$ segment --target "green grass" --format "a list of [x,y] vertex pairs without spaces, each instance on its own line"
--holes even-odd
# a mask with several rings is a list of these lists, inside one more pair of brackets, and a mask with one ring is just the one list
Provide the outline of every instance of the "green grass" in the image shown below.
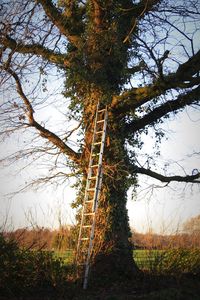
[[135,260],[139,268],[142,270],[150,271],[154,273],[161,274],[166,274],[177,275],[189,273],[196,274],[200,272],[200,249],[186,249],[178,248],[180,249],[158,250],[135,250],[133,254]]
[[[186,273],[193,273],[195,274],[199,272],[200,268],[200,249],[173,249],[169,250],[133,250],[133,256],[136,263],[139,268],[144,271],[149,271],[157,273],[167,274]],[[54,252],[54,257],[63,261],[65,265],[72,264],[74,259],[74,252],[70,249],[68,249],[64,252]]]
[[65,265],[72,264],[74,259],[74,251],[70,249],[65,250],[67,251],[59,252],[57,251],[53,252],[54,257],[57,259],[59,259],[59,258],[63,261]]
[[164,250],[134,250],[133,252],[133,256],[136,263],[139,268],[143,270],[151,270],[154,266],[158,259],[158,257],[160,257],[163,251]]
[[[160,253],[162,252],[159,250],[134,250],[133,252],[133,256],[139,268],[144,269],[149,269],[151,265],[155,260],[159,252]],[[74,254],[73,250],[69,249],[65,250],[67,251],[59,252],[53,252],[55,258],[59,258],[63,260],[65,264],[67,264],[72,263],[74,258]]]

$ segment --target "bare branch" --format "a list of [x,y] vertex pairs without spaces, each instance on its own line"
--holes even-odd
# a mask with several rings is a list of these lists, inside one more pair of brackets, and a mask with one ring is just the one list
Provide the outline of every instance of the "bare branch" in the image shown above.
[[48,140],[58,148],[62,153],[67,154],[70,158],[71,159],[77,163],[78,163],[79,159],[80,158],[78,153],[77,153],[73,150],[67,145],[55,134],[38,123],[34,118],[34,111],[32,106],[29,100],[26,96],[22,88],[22,86],[18,76],[14,71],[9,68],[6,71],[13,77],[16,83],[17,89],[17,91],[24,103],[26,108],[25,113],[29,122],[28,125],[29,126],[33,127],[39,131],[41,136]]
[[176,100],[170,100],[165,103],[154,109],[143,117],[130,123],[126,125],[126,128],[127,132],[131,132],[132,133],[143,128],[148,125],[156,122],[162,118],[162,117],[166,116],[171,112],[176,112],[179,110],[183,109],[185,106],[198,103],[200,99],[200,86],[197,87],[197,88],[185,94],[180,94],[177,98]]
[[112,108],[119,111],[121,113],[125,113],[135,109],[157,97],[161,95],[167,91],[167,90],[179,88],[183,89],[191,87],[197,85],[199,82],[199,77],[192,77],[200,71],[200,50],[196,54],[187,61],[181,65],[179,67],[176,72],[165,76],[163,79],[158,78],[155,83],[148,86],[133,88],[123,93],[119,96],[114,96],[112,103]]
[[59,53],[57,53],[39,44],[25,44],[20,42],[16,42],[15,40],[8,36],[3,36],[0,41],[4,47],[9,48],[13,51],[24,54],[32,54],[41,56],[41,57],[50,62],[65,67],[70,67],[70,63],[69,59],[66,55]]
[[176,75],[178,78],[178,80],[190,80],[191,78],[191,76],[193,76],[199,72],[200,70],[200,49],[197,53],[190,58],[189,59],[188,61],[179,66],[178,71],[177,69]]
[[[161,0],[153,0],[145,1],[147,0],[143,0],[138,3],[139,4],[134,5],[133,10],[132,8],[133,15],[132,26],[128,34],[123,41],[123,43],[129,42],[130,38],[136,27],[139,20],[145,16],[145,14],[152,10],[160,1]],[[130,9],[126,9],[130,11],[131,11],[131,7]]]
[[149,169],[146,169],[142,167],[134,166],[133,167],[133,172],[136,173],[143,174],[151,177],[161,181],[161,182],[165,182],[168,183],[173,181],[191,183],[200,183],[200,173],[198,172],[197,174],[193,175],[181,176],[177,175],[171,176],[165,176]]
[[154,10],[156,5],[157,5],[162,1],[158,0],[151,0],[145,1],[147,0],[142,0],[137,4],[138,12],[137,11],[138,15],[138,16],[142,17],[145,14],[151,11],[152,10]]

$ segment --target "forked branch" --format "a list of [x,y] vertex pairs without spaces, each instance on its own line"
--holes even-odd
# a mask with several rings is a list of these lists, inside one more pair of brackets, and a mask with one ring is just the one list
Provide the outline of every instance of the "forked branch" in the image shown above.
[[163,94],[167,91],[171,89],[175,89],[177,88],[184,89],[192,87],[198,84],[200,80],[198,76],[198,72],[200,71],[200,49],[195,55],[179,66],[176,72],[167,75],[162,78],[158,78],[155,82],[147,86],[141,87],[135,87],[122,93],[121,95],[113,97],[112,106],[113,110],[118,110],[119,112],[124,114],[139,107],[144,104]]
[[79,37],[78,36],[71,33],[70,32],[70,28],[67,21],[68,21],[64,15],[54,6],[52,1],[50,0],[36,0],[37,3],[41,4],[46,14],[49,18],[56,26],[59,29],[60,33],[67,37],[68,40],[73,44],[77,46],[78,46]]
[[40,134],[42,137],[46,139],[54,145],[64,154],[68,155],[70,159],[72,159],[74,162],[79,163],[80,155],[72,149],[59,137],[55,134],[41,125],[35,120],[34,115],[34,110],[29,99],[26,96],[23,90],[20,80],[18,76],[11,68],[7,68],[6,70],[14,79],[16,83],[16,88],[18,93],[20,97],[23,101],[25,106],[25,114],[27,118],[28,122],[28,126],[34,127]]
[[168,115],[171,112],[177,112],[177,111],[182,109],[186,106],[192,104],[197,105],[200,100],[200,86],[196,87],[198,88],[192,90],[185,94],[180,94],[177,98],[176,100],[170,100],[165,103],[154,109],[143,117],[130,123],[126,125],[126,132],[128,133],[132,133],[137,131],[143,128],[148,125],[150,125],[158,121],[163,117]]

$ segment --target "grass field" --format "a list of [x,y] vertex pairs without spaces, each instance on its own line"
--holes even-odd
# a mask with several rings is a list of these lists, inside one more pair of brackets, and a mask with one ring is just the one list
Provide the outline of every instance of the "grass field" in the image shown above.
[[[159,273],[163,273],[167,272],[167,274],[179,272],[184,273],[196,273],[200,268],[200,249],[173,249],[169,250],[133,250],[133,256],[136,263],[139,268],[144,271],[149,271]],[[74,255],[73,250],[69,249],[64,252],[55,252],[54,254],[56,258],[61,258],[64,262],[65,265],[73,263]]]
[[[133,252],[133,256],[139,268],[144,269],[149,269],[151,265],[152,264],[153,264],[159,252],[160,253],[162,252],[159,250],[134,250]],[[65,264],[69,264],[73,262],[74,256],[73,250],[69,249],[65,250],[67,251],[61,252],[54,252],[55,257],[57,258],[61,258],[64,262]]]
[[[139,268],[143,271],[141,275],[134,279],[128,280],[124,282],[113,283],[111,286],[94,287],[90,287],[87,291],[83,291],[80,287],[75,288],[74,293],[70,299],[83,300],[138,300],[136,299],[145,300],[200,300],[200,253],[200,249],[174,249],[170,250],[133,250],[133,256]],[[67,264],[73,261],[73,254],[71,250],[69,250],[64,253],[56,253],[57,257],[61,257],[64,261]]]

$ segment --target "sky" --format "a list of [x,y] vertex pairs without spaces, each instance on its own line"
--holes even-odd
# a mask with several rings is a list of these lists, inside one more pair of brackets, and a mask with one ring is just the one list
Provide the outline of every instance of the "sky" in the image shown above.
[[[70,183],[68,182],[56,188],[50,186],[46,189],[36,191],[32,190],[18,194],[13,197],[6,195],[16,190],[33,175],[38,173],[38,169],[35,169],[31,166],[20,172],[21,165],[12,165],[8,168],[2,169],[0,177],[0,224],[1,228],[14,229],[21,227],[44,226],[42,227],[56,228],[60,225],[75,224],[75,211],[72,210],[70,205],[76,196],[76,191],[70,187]],[[139,179],[140,188],[139,186],[136,198],[131,188],[128,193],[128,201],[127,206],[131,228],[139,232],[153,231],[157,233],[166,233],[170,234],[180,230],[182,225],[187,219],[200,214],[200,185],[196,185],[177,183],[173,183],[166,187],[161,183],[146,176],[140,174]],[[168,162],[172,173],[176,173],[180,175],[191,174],[193,169],[200,169],[200,159],[194,155],[190,156],[192,153],[200,151],[199,127],[200,116],[199,112],[189,109],[187,111],[178,115],[172,120],[167,122],[164,127],[167,133],[167,140],[163,140],[160,146],[161,155],[156,160],[160,166]],[[19,137],[15,136],[15,140],[7,141],[0,145],[0,151],[2,155],[16,148],[21,146],[22,141]],[[143,154],[152,152],[154,141],[151,135],[143,136],[145,146],[140,154],[141,159]]]
[[[156,232],[166,233],[164,232],[172,233],[177,230],[181,230],[181,226],[188,218],[200,214],[200,187],[197,183],[196,185],[175,182],[164,188],[159,187],[156,189],[152,189],[152,184],[163,186],[158,180],[147,179],[147,176],[140,176],[142,186],[141,186],[137,201],[133,201],[129,200],[128,205],[131,226],[141,232],[147,231],[152,229]],[[161,155],[158,159],[158,164],[163,165],[163,162],[169,162],[169,166],[173,175],[178,174],[183,176],[186,175],[191,175],[193,169],[200,169],[200,159],[195,155],[189,156],[195,152],[199,152],[200,148],[199,127],[200,113],[189,108],[187,111],[182,113],[172,121],[167,122],[165,128],[167,131],[168,140],[163,142],[162,143],[160,149]],[[146,146],[147,152],[152,142],[147,136]]]
[[[36,191],[32,190],[11,197],[10,193],[18,190],[21,186],[35,175],[39,174],[41,171],[40,167],[31,166],[20,171],[24,166],[23,162],[17,164],[13,164],[8,168],[1,168],[0,179],[0,228],[15,228],[27,226],[43,226],[53,228],[58,227],[60,223],[65,224],[73,224],[75,213],[70,206],[76,195],[76,190],[70,187],[70,183],[66,182],[60,187],[49,186],[45,189]],[[166,187],[158,181],[150,179],[145,176],[139,176],[138,181],[140,186],[137,191],[137,197],[132,193],[132,189],[129,190],[127,207],[131,226],[137,231],[144,232],[151,230],[156,232],[171,233],[182,228],[181,226],[187,219],[200,214],[200,189],[199,185],[172,183]],[[161,154],[156,160],[158,166],[162,166],[166,163],[169,163],[170,173],[180,175],[191,174],[193,169],[200,169],[200,160],[196,155],[190,156],[195,152],[200,152],[200,140],[199,136],[200,122],[200,113],[188,107],[184,113],[180,113],[172,120],[165,122],[164,128],[168,140],[163,140],[160,146]],[[184,46],[182,50],[182,41],[187,47],[187,51],[191,51],[188,39],[182,40],[183,36],[180,32],[174,31],[170,33],[171,38],[165,46],[173,45],[169,47],[172,57],[179,55],[180,61]],[[23,137],[15,135],[0,145],[0,157],[12,152],[22,147],[23,149]],[[145,145],[139,157],[143,163],[144,154],[153,155],[153,150],[154,140],[150,134],[143,137]],[[63,118],[62,111],[58,112],[53,106],[52,110],[46,110],[46,119],[53,120],[51,130],[54,126],[54,121],[63,127]],[[184,24],[185,33],[188,30],[192,33],[196,23],[192,22],[188,22],[188,24]],[[197,30],[193,37],[194,41],[193,47],[199,49],[199,34]],[[44,117],[44,110],[36,111],[36,119],[42,121]],[[56,97],[56,104],[58,107],[58,90],[51,90],[54,102]],[[61,84],[57,82],[53,79],[48,80],[50,86],[56,85],[62,90]],[[158,44],[158,52],[162,53],[164,49]],[[34,76],[31,69],[31,78],[34,86]],[[173,20],[175,25],[180,22],[178,18]],[[147,40],[150,44],[152,40]],[[169,64],[173,64],[172,59]],[[181,43],[178,43],[179,38]]]

